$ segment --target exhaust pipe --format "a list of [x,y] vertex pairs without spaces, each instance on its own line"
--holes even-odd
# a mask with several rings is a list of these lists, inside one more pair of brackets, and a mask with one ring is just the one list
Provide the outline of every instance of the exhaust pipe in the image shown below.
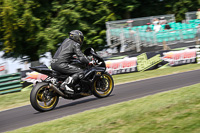
[[51,88],[57,92],[57,93],[63,97],[67,97],[67,95],[66,95],[55,86],[52,84],[49,85],[50,87]]

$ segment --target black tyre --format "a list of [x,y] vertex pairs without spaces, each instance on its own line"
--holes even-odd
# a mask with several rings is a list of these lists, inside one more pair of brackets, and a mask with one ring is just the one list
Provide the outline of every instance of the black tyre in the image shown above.
[[112,76],[108,73],[107,72],[103,74],[100,78],[101,79],[96,80],[94,83],[93,93],[96,97],[101,98],[107,97],[108,96],[112,93],[114,86],[114,82]]
[[41,112],[48,111],[49,111],[55,108],[59,100],[59,96],[57,95],[53,89],[50,89],[47,83],[41,82],[42,83],[37,83],[32,90],[30,96],[30,100],[32,107],[36,110]]

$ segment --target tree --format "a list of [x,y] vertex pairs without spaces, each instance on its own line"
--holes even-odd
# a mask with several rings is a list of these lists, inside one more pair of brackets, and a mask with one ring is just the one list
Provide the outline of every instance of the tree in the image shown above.
[[[69,1],[63,4],[60,8],[57,15],[52,21],[48,29],[45,30],[46,35],[45,33],[47,39],[50,40],[49,36],[52,34],[52,32],[47,32],[49,31],[53,31],[53,37],[51,38],[53,43],[49,43],[49,47],[54,47],[56,43],[59,43],[57,38],[62,38],[63,36],[67,36],[66,32],[67,33],[72,30],[77,29],[81,30],[84,33],[85,37],[85,41],[83,47],[86,47],[91,46],[97,49],[99,49],[105,45],[105,32],[106,34],[105,22],[109,20],[115,20],[114,14],[109,10],[108,3],[104,2],[98,2],[98,0],[92,0],[94,1],[88,0],[84,0],[86,1],[80,0],[69,0]],[[54,5],[55,8],[58,5]]]
[[1,0],[2,10],[0,9],[1,16],[2,21],[0,21],[2,35],[1,40],[4,42],[2,47],[5,52],[4,57],[12,57],[17,58],[19,57],[25,60],[29,60],[31,61],[38,60],[40,56],[49,51],[53,54],[57,48],[57,44],[62,42],[68,35],[71,30],[77,29],[83,31],[85,36],[85,40],[83,48],[90,46],[98,50],[102,49],[106,44],[106,33],[105,22],[118,19],[125,18],[130,18],[130,12],[134,10],[135,7],[137,7],[137,2],[138,1],[134,0],[123,2],[119,0],[71,0],[67,1],[45,0]]
[[[82,30],[85,36],[85,41],[83,45],[83,48],[90,46],[98,50],[103,49],[106,44],[106,31],[105,22],[118,19],[123,17],[120,16],[124,14],[123,12],[129,12],[127,14],[134,9],[134,5],[136,2],[136,0],[129,1],[125,2],[113,0],[69,0],[69,1],[65,3],[64,1],[63,3],[55,2],[53,5],[53,9],[57,9],[57,15],[52,21],[49,27],[45,30],[43,34],[42,34],[44,39],[45,37],[48,41],[49,39],[48,47],[53,49],[55,48],[55,44],[59,43],[62,38],[68,34],[65,34],[72,30],[77,29]],[[124,19],[125,18],[130,17],[130,15],[125,15]]]
[[118,20],[119,19],[128,19],[133,18],[133,17],[135,13],[134,11],[140,6],[140,1],[138,0],[122,0],[124,1],[120,0],[111,0],[111,2],[110,7],[115,14]]
[[165,7],[167,8],[167,12],[169,12],[173,14],[175,14],[176,18],[176,21],[181,21],[185,19],[185,13],[191,11],[197,11],[198,7],[199,9],[200,1],[198,0],[180,0],[176,1],[178,0],[174,0],[172,1],[165,1],[166,3]]
[[71,30],[77,29],[83,31],[85,36],[85,40],[83,45],[83,49],[87,47],[93,47],[97,50],[103,49],[106,44],[106,30],[105,23],[108,21],[141,17],[156,15],[169,14],[176,14],[176,20],[181,21],[184,17],[184,13],[188,11],[196,10],[198,8],[200,1],[198,0],[193,1],[191,0],[170,0],[172,1],[164,0],[153,0],[149,1],[143,0],[77,0],[67,0],[69,1],[61,0],[60,1],[54,0],[0,0],[0,35],[0,42],[3,42],[3,45],[0,45],[1,50],[5,51],[4,57],[22,58],[22,59],[30,61],[35,61],[39,59],[45,52],[49,51],[54,54],[58,46],[57,44],[62,42],[68,35]]
[[177,21],[181,21],[185,19],[185,13],[189,11],[195,11],[199,8],[200,2],[200,0],[165,0],[154,0],[148,1],[144,0],[140,0],[138,8],[133,11],[132,14],[134,14],[133,17],[142,17],[153,16],[160,15],[171,14],[175,14],[176,20]]
[[3,40],[3,51],[5,52],[4,57],[22,58],[22,59],[26,60],[30,60],[35,61],[33,60],[38,60],[40,54],[38,50],[43,46],[39,44],[41,44],[46,43],[38,38],[38,33],[44,29],[41,25],[42,20],[38,17],[34,17],[34,10],[39,7],[40,7],[40,4],[32,1],[12,0],[4,0],[2,4],[2,8],[3,8],[1,13],[2,23],[3,26],[1,28],[3,32],[3,37],[0,38]]

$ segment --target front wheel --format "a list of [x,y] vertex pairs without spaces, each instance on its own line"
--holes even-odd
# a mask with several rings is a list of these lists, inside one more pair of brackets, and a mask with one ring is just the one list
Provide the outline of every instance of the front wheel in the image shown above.
[[108,73],[107,72],[103,74],[99,79],[94,82],[93,94],[97,97],[99,98],[103,98],[108,96],[112,93],[114,86],[114,82],[112,76]]
[[30,100],[32,107],[38,111],[42,112],[51,110],[55,108],[59,100],[59,96],[57,95],[53,89],[50,89],[48,83],[46,83],[40,82],[42,83],[37,83],[35,87],[32,90],[30,96]]

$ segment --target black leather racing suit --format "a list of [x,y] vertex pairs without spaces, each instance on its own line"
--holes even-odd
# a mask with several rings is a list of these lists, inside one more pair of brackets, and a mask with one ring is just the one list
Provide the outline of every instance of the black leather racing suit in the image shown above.
[[89,64],[89,62],[87,58],[85,56],[81,51],[80,48],[80,44],[76,42],[75,41],[70,39],[65,39],[67,40],[64,40],[60,47],[58,49],[53,57],[51,64],[52,69],[61,73],[69,75],[73,77],[74,82],[76,82],[80,77],[80,80],[83,76],[83,72],[84,72],[80,67],[71,64],[73,59],[74,59],[73,55],[76,55],[80,62],[85,64]]

